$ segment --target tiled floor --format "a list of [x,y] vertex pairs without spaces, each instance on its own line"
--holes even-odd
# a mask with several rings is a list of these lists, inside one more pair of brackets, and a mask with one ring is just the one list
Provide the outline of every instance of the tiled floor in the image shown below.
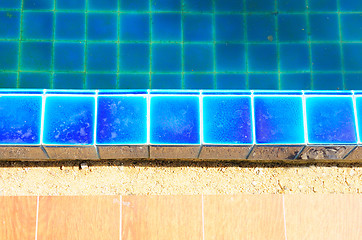
[[0,239],[155,239],[289,239],[329,239],[347,240],[362,239],[362,195],[245,195],[209,196],[118,196],[44,197],[0,197]]

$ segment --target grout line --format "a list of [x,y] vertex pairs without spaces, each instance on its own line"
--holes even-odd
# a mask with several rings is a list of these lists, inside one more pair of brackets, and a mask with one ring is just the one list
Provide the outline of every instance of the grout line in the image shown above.
[[43,145],[43,141],[44,127],[44,123],[45,111],[46,95],[46,91],[44,88],[42,96],[42,104],[41,121],[40,138],[40,143],[41,147]]
[[86,89],[87,75],[87,60],[88,42],[87,38],[88,34],[88,0],[85,0],[85,9],[84,14],[85,18],[84,31],[85,34],[84,39],[84,75],[83,84],[83,88]]
[[39,196],[37,196],[37,201],[36,216],[36,220],[35,235],[35,240],[37,240],[38,232],[38,225],[39,217],[38,219],[39,215]]
[[121,47],[120,45],[121,23],[120,25],[121,20],[120,11],[120,0],[117,0],[117,68],[116,83],[116,87],[114,88],[118,89],[120,85],[120,68],[121,62],[120,51]]
[[313,89],[314,89],[313,74],[313,68],[312,51],[312,45],[310,35],[311,31],[310,26],[310,22],[309,13],[310,15],[309,6],[309,0],[306,0],[306,7],[307,7],[305,15],[306,16],[306,20],[307,36],[307,40],[309,52],[309,56],[310,72],[310,78],[311,76],[310,83],[310,88]]
[[119,240],[122,240],[122,205],[123,207],[122,200],[123,202],[122,198],[122,195],[120,195],[120,217],[119,232]]
[[254,146],[256,143],[256,136],[255,117],[254,100],[254,92],[255,91],[251,90],[251,110],[252,124],[253,144]]
[[21,0],[20,20],[20,25],[19,30],[20,28],[18,43],[18,63],[17,80],[16,87],[19,88],[20,86],[20,74],[21,66],[20,68],[21,62],[21,50],[22,46],[21,45],[22,39],[22,35],[23,29],[22,31],[23,25],[23,10],[24,0]]
[[152,0],[149,0],[149,89],[153,88],[152,87],[152,47],[153,49],[152,44],[153,30],[152,32],[153,25],[152,6]]
[[201,197],[202,203],[202,232],[203,240],[205,240],[205,226],[204,221],[205,223],[204,218],[204,196],[202,193]]
[[217,89],[216,71],[216,26],[215,9],[215,0],[212,0],[212,12],[213,10],[212,19],[212,26],[213,50],[213,88],[216,89]]
[[352,90],[353,95],[352,96],[353,105],[354,113],[354,117],[356,130],[357,138],[357,142],[359,143],[361,142],[360,137],[359,130],[359,126],[357,113],[356,100],[355,92],[353,91]]
[[275,31],[275,38],[277,50],[277,59],[278,77],[278,89],[281,90],[281,82],[280,65],[280,52],[279,35],[278,17],[278,2],[279,1],[275,1],[275,11],[277,14],[274,15]]
[[287,240],[287,234],[286,221],[285,208],[285,204],[284,193],[282,196],[283,211],[284,226],[284,228],[285,240]]
[[184,70],[184,0],[181,0],[181,69],[182,73],[181,74],[181,89],[185,89]]
[[342,83],[343,89],[346,89],[345,77],[344,64],[343,43],[342,45],[342,30],[340,8],[340,0],[337,0],[337,10],[338,20],[339,38],[340,56],[341,65],[342,77]]
[[52,12],[53,12],[53,25],[52,42],[52,51],[51,68],[51,73],[50,84],[50,88],[54,88],[54,84],[55,66],[55,40],[56,22],[56,1],[58,0],[54,0],[53,3],[54,4]]
[[[248,52],[248,48],[249,44],[247,38],[248,40],[247,29],[247,15],[245,14],[243,15],[244,25],[244,37],[245,59],[245,67],[246,75],[245,73],[246,78],[245,83],[245,89],[249,89],[249,68],[248,70],[249,66],[248,59],[249,59]],[[243,0],[243,8],[245,11],[246,7],[246,0]]]

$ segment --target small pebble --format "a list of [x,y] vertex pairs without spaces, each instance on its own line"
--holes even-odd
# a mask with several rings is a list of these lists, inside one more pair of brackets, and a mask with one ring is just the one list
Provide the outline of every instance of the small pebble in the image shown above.
[[88,168],[88,167],[87,163],[81,163],[80,165],[80,169],[83,169],[81,170]]

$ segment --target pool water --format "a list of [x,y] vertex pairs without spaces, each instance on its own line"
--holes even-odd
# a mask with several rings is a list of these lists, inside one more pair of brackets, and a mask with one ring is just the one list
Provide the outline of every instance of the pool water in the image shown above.
[[0,88],[89,89],[259,89],[282,90],[355,90],[362,89],[362,0],[307,0],[303,1],[281,0],[122,0],[0,0]]

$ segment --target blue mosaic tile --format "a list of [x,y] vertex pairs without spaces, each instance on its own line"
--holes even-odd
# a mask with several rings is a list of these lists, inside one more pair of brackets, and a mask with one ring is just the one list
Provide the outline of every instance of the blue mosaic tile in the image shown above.
[[323,97],[311,96],[306,98],[306,109],[308,132],[308,141],[312,144],[349,144],[356,143],[356,133],[352,97],[340,97],[328,96]]
[[214,0],[215,2],[215,10],[218,11],[233,11],[231,12],[238,11],[242,11],[243,9],[243,1],[237,0],[227,0],[229,1],[221,0]]
[[214,87],[214,78],[213,74],[185,74],[184,77],[185,88],[188,89],[213,89]]
[[90,43],[88,44],[87,45],[87,56],[88,54],[87,63],[87,70],[94,71],[116,71],[117,69],[117,44],[99,43]]
[[87,74],[86,79],[86,88],[89,89],[115,89],[117,86],[117,75],[115,74]]
[[279,87],[278,79],[278,75],[276,74],[249,74],[249,89],[278,89]]
[[353,74],[345,74],[345,89],[348,90],[362,90],[362,74],[354,73],[356,74],[351,73]]
[[282,74],[281,77],[281,89],[286,90],[310,90],[311,88],[311,74],[309,73],[297,73],[295,74]]
[[279,14],[278,17],[278,37],[281,42],[300,41],[306,41],[307,39],[307,27],[306,16],[303,14]]
[[283,0],[279,0],[278,3],[278,9],[282,11],[295,12],[305,11],[306,9],[306,2],[304,1],[297,1]]
[[22,35],[23,39],[37,39],[48,40],[53,38],[53,13],[51,12],[24,12],[23,14]]
[[211,12],[213,7],[213,0],[183,0],[184,6],[185,11],[207,11]]
[[[336,11],[337,9],[337,0],[309,0],[308,3],[308,7],[310,11]],[[342,2],[344,1],[339,1]]]
[[133,72],[131,71],[140,72],[148,72],[149,70],[150,64],[149,60],[150,48],[148,44],[121,44],[120,47],[120,58],[125,60],[120,62],[120,71]]
[[110,96],[98,96],[97,137],[97,144],[113,145],[116,144],[143,144],[147,143],[147,97],[143,96],[121,96],[114,95]]
[[54,48],[55,48],[54,57],[54,67],[55,71],[84,71],[84,44],[82,43],[55,43]]
[[0,145],[26,145],[39,144],[40,142],[41,121],[42,101],[42,96],[0,96]]
[[125,89],[148,89],[149,87],[149,78],[150,80],[149,74],[120,74],[119,77],[119,81],[118,88]]
[[76,0],[78,1],[70,0],[56,0],[56,9],[59,10],[81,10],[85,9],[85,1],[87,0]]
[[148,11],[149,9],[149,0],[124,0],[120,1],[120,8],[121,10],[130,11]]
[[251,0],[245,0],[246,4],[246,11],[253,12],[259,12],[257,11],[266,12],[270,12],[275,10],[275,1],[273,0],[257,0],[259,1]]
[[91,10],[100,11],[98,10],[111,11],[111,10],[116,11],[118,8],[118,0],[87,0],[88,2],[88,9]]
[[343,11],[362,11],[362,2],[360,1],[340,1],[340,10]]
[[19,74],[19,88],[30,88],[47,89],[51,88],[51,74],[47,73],[29,73],[23,72]]
[[351,43],[349,44],[343,44],[344,65],[344,67],[345,70],[356,71],[361,71],[362,67],[362,43]]
[[22,0],[23,4],[23,9],[26,10],[52,10],[54,7],[54,1],[44,0]]
[[212,72],[213,70],[213,49],[212,45],[200,44],[185,44],[184,47],[184,65],[185,71],[190,72]]
[[191,144],[200,144],[200,131],[199,96],[185,96],[181,97],[171,96],[164,95],[166,96],[151,96],[150,101],[150,143],[158,145],[163,144],[180,144],[184,145]]
[[304,135],[303,110],[302,98],[301,96],[295,97],[275,96],[271,97],[261,96],[254,96],[255,125],[256,143],[259,144],[305,144]]
[[18,43],[16,42],[0,42],[0,71],[5,70],[17,70],[18,66]]
[[243,16],[241,15],[219,15],[219,14],[215,16],[215,39],[218,41],[240,41],[244,40],[244,35]]
[[317,73],[313,74],[313,89],[316,90],[331,90],[329,89],[336,90],[342,90],[343,88],[343,83],[342,74],[328,73]]
[[65,73],[58,73],[54,74],[54,81],[53,79],[54,88],[59,89],[81,89],[83,88],[84,78],[84,74],[82,73],[71,73],[73,74]]
[[284,72],[289,71],[306,71],[310,70],[310,63],[309,48],[308,44],[284,44],[280,46],[280,71]]
[[17,86],[17,73],[4,73],[0,72],[0,80],[1,78],[0,84],[0,88],[16,88]]
[[180,11],[181,9],[181,0],[152,0],[151,4],[152,8],[152,10],[159,11]]
[[47,71],[51,70],[52,52],[52,43],[50,42],[22,42],[21,45],[21,52],[22,52],[20,65],[20,69],[24,71],[28,70],[31,71]]
[[[152,44],[152,71],[155,72],[181,72],[182,67],[181,62],[182,57],[181,54],[181,45],[179,44]],[[172,59],[172,61],[169,60]]]
[[327,41],[325,40],[331,41],[335,41],[339,40],[339,32],[338,15],[336,14],[310,14],[309,18],[310,24],[311,32],[310,36],[312,41]]
[[20,16],[19,12],[11,11],[0,11],[0,22],[3,24],[0,24],[0,38],[7,39],[17,39],[19,38],[20,22]]
[[216,83],[217,89],[226,89],[224,90],[230,89],[228,90],[237,89],[246,89],[246,79],[245,74],[216,74]]
[[212,16],[210,15],[203,15],[188,14],[184,14],[183,17],[183,30],[184,32],[183,37],[184,41],[212,41],[213,37],[212,36]]
[[121,14],[120,17],[120,39],[126,41],[148,41],[149,39],[149,31],[150,33],[149,24],[149,14]]
[[340,47],[339,44],[312,44],[312,54],[313,70],[328,71],[328,70],[332,71],[336,71],[341,69]]
[[117,34],[117,14],[111,13],[88,13],[87,15],[88,19],[88,23],[87,38],[90,40],[107,40],[109,41],[118,39]]
[[246,70],[245,57],[245,48],[243,44],[216,44],[215,48],[216,52],[216,70],[217,72],[244,71]]
[[275,16],[270,14],[259,14],[257,15],[248,15],[247,18],[247,36],[249,41],[262,41],[269,42],[271,38],[275,38]]
[[251,112],[251,98],[244,96],[235,96],[231,97],[221,96],[205,96],[203,99],[203,143],[210,144],[253,144]]
[[161,14],[153,14],[152,17],[153,22],[152,27],[152,40],[155,41],[181,41],[181,14],[163,13],[159,13]]
[[180,74],[152,74],[152,82],[151,80],[152,85],[152,89],[181,89],[182,87],[182,79]]
[[0,4],[0,8],[21,8],[21,4],[22,0],[8,0],[6,1],[1,1]]
[[84,13],[71,13],[57,12],[56,15],[56,19],[55,38],[61,40],[84,40],[85,36],[85,18]]
[[362,14],[341,14],[341,31],[342,31],[341,35],[344,41],[361,41],[362,39]]
[[248,70],[249,72],[258,71],[277,71],[278,67],[277,56],[277,46],[273,44],[250,44],[248,47],[248,52],[249,56],[248,63]]
[[94,142],[95,112],[95,98],[87,96],[78,97],[76,96],[47,96],[45,105],[44,118],[43,143],[47,145],[55,144],[58,145],[90,145]]

